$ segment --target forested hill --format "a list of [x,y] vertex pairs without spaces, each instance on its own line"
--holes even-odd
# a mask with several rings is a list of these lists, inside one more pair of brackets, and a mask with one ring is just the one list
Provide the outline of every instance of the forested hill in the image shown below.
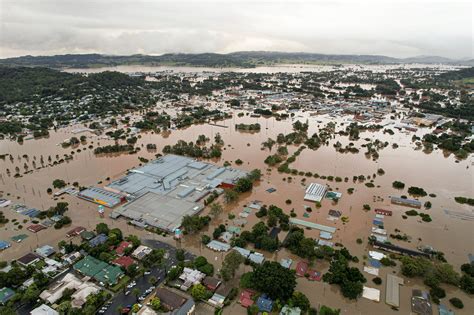
[[471,68],[465,68],[455,71],[450,71],[439,75],[439,78],[445,80],[460,80],[474,78],[474,67],[469,67]]
[[119,89],[134,87],[147,84],[143,78],[134,78],[122,73],[108,71],[86,76],[76,74],[72,74],[47,68],[15,67],[0,66],[0,103],[7,103],[29,101],[35,97],[45,97],[50,96],[66,98],[78,98],[92,93],[93,91],[110,89],[114,88]]
[[165,65],[211,67],[234,67],[249,68],[261,65],[294,64],[341,64],[345,63],[364,64],[387,64],[420,63],[437,64],[435,63],[470,65],[474,65],[474,60],[454,60],[433,56],[424,56],[402,59],[376,55],[332,55],[328,54],[252,51],[248,52],[237,52],[226,54],[207,53],[193,54],[166,54],[158,56],[140,55],[121,56],[94,54],[73,54],[50,56],[27,56],[12,58],[0,59],[0,64],[14,66],[36,66],[54,68],[87,68],[126,65],[139,65],[152,66]]

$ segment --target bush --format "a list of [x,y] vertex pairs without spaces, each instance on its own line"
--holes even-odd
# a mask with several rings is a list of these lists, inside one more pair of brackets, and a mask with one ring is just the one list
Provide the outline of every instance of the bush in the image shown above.
[[376,277],[371,280],[376,284],[379,285],[382,283],[382,279],[380,277]]
[[449,300],[451,304],[455,307],[459,309],[462,309],[464,306],[462,300],[461,300],[458,298],[454,297]]
[[55,179],[53,182],[53,187],[56,188],[62,188],[66,186],[66,182],[63,180],[59,179]]
[[396,189],[402,189],[406,186],[405,185],[403,182],[399,181],[395,181],[392,183],[392,187]]
[[201,240],[202,243],[206,245],[207,244],[211,241],[211,238],[207,235],[202,235]]
[[462,276],[460,280],[460,288],[464,291],[469,294],[474,294],[474,277],[470,276],[465,274],[465,275]]
[[439,287],[440,286],[436,286],[430,289],[430,293],[432,297],[437,297],[435,298],[441,299],[445,297],[446,297],[446,295],[445,290]]
[[426,191],[422,188],[413,186],[408,188],[408,192],[410,195],[419,196],[425,196],[427,195]]
[[412,209],[412,210],[407,211],[404,213],[408,216],[417,216],[418,214],[418,212],[417,211]]
[[387,266],[396,266],[396,262],[386,257],[385,257],[380,260],[380,261],[382,265]]

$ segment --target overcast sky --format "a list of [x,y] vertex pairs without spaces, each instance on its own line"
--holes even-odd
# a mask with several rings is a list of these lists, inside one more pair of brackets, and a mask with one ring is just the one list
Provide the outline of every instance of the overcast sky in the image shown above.
[[471,0],[309,0],[305,1],[263,0],[203,0],[86,0],[0,0],[0,57],[27,55],[46,55],[72,53],[134,54],[160,54],[174,52],[198,53],[203,52],[225,53],[234,51],[255,50],[326,53],[331,54],[378,54],[399,57],[406,57],[422,55],[436,55],[454,58],[473,58],[474,8]]

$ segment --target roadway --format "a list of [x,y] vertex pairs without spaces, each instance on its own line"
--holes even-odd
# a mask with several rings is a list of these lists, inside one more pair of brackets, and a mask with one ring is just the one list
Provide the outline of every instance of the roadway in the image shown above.
[[[117,293],[111,300],[112,303],[104,314],[109,315],[116,315],[118,307],[124,307],[138,303],[142,303],[137,301],[137,297],[131,293],[133,289],[138,288],[140,292],[138,296],[142,295],[151,285],[148,280],[152,277],[154,277],[158,280],[155,286],[158,287],[165,279],[166,275],[165,270],[169,270],[173,266],[177,264],[176,254],[177,248],[160,241],[148,239],[142,240],[142,244],[150,247],[154,249],[163,249],[166,251],[165,260],[165,269],[152,268],[149,275],[139,276],[135,278],[136,286],[130,289],[124,288],[126,289]],[[195,256],[188,252],[185,252],[185,260],[192,260]],[[125,295],[125,291],[130,291],[130,294]]]

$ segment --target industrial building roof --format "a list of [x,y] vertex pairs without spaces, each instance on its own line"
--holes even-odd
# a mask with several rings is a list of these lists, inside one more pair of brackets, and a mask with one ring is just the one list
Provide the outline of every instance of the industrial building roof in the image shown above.
[[214,240],[213,240],[206,245],[206,246],[211,249],[217,251],[227,251],[232,247],[228,244],[224,243]]
[[290,218],[290,223],[300,225],[307,227],[313,228],[322,231],[330,233],[334,233],[336,230],[336,228],[323,225],[311,222],[293,218]]
[[121,203],[125,196],[120,195],[120,194],[96,187],[90,187],[86,189],[81,191],[76,195],[79,197],[96,203],[107,207],[112,208],[116,206]]
[[400,294],[400,290],[399,286],[404,284],[404,280],[401,278],[391,274],[387,274],[386,287],[386,302],[387,304],[395,307],[399,307],[400,305],[400,300],[399,296]]
[[121,215],[134,220],[143,221],[148,225],[159,228],[164,230],[173,231],[181,226],[182,218],[187,215],[193,215],[199,212],[203,209],[203,205],[182,199],[177,199],[164,195],[151,192],[147,192],[146,194],[122,206],[114,211],[114,215]]
[[311,183],[306,190],[306,191],[304,199],[307,200],[311,201],[320,202],[325,195],[327,190],[327,186],[316,183]]
[[392,196],[391,198],[391,202],[393,203],[405,205],[416,207],[418,208],[421,207],[421,202],[417,200],[398,197]]
[[111,183],[107,189],[126,194],[132,201],[113,211],[110,216],[114,218],[121,216],[165,230],[173,231],[181,225],[182,218],[187,215],[193,215],[201,211],[204,207],[199,201],[213,190],[221,183],[233,183],[239,178],[246,176],[247,172],[227,167],[221,167],[182,156],[172,155],[165,155],[137,169],[132,170],[125,176]]
[[188,157],[173,155],[165,155],[137,169],[132,170],[124,177],[109,184],[109,188],[135,197],[139,197],[147,192],[152,192],[160,194],[167,194],[175,188],[181,186],[186,189],[178,191],[185,196],[177,196],[183,198],[188,194],[195,190],[199,192],[210,188],[217,178],[221,182],[233,182],[237,179],[246,175],[246,172],[228,167],[221,167],[208,163],[200,162]]

